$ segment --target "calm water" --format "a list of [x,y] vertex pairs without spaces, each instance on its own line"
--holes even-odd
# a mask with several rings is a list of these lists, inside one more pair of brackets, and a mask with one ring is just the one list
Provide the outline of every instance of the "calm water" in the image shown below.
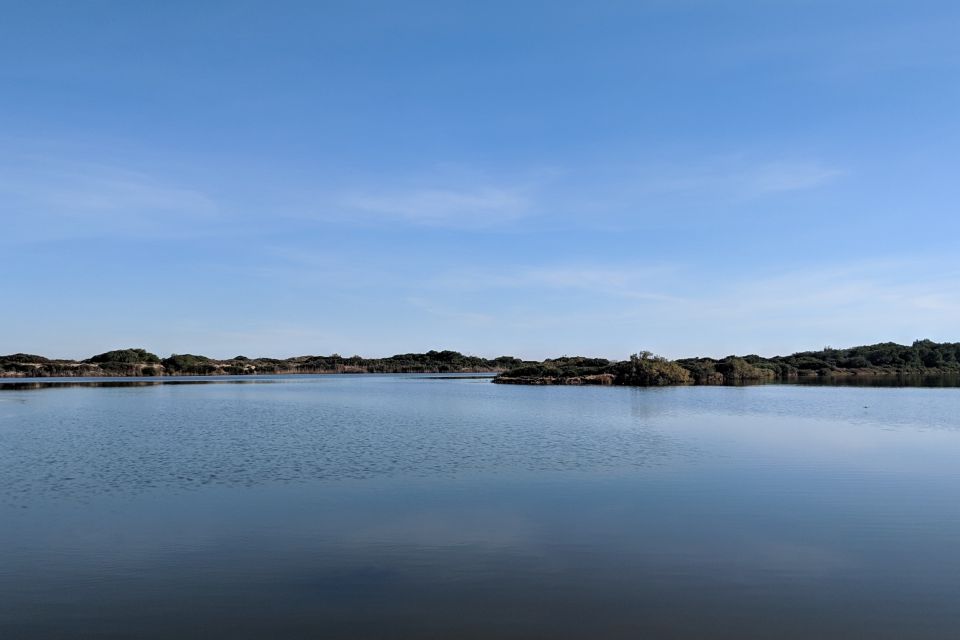
[[0,387],[0,638],[642,638],[955,638],[960,628],[960,389],[781,386],[648,389],[499,386],[485,380],[392,376],[325,376],[198,384],[36,388]]

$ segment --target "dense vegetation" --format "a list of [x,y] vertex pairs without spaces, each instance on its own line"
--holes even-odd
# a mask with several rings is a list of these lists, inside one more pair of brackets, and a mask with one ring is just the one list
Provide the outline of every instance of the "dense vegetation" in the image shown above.
[[564,357],[546,360],[540,363],[528,363],[511,369],[499,375],[495,381],[503,383],[546,384],[611,384],[637,386],[659,386],[688,383],[692,381],[689,373],[682,367],[675,363],[648,353],[633,354],[628,360],[615,362],[604,359],[577,357]]
[[888,343],[842,349],[831,348],[768,358],[755,355],[726,357],[721,359],[693,358],[670,361],[645,352],[631,356],[629,360],[616,362],[588,358],[566,357],[514,368],[498,376],[495,382],[523,384],[611,384],[641,386],[654,386],[680,384],[734,384],[807,378],[830,378],[884,375],[888,376],[939,375],[960,374],[960,343],[935,343],[929,340],[918,340],[910,346]]
[[386,358],[363,358],[359,356],[344,357],[337,354],[326,356],[302,356],[284,359],[264,358],[251,358],[241,355],[228,360],[219,360],[200,355],[188,354],[175,354],[163,359],[145,350],[132,348],[105,352],[81,361],[48,359],[42,356],[22,353],[0,356],[0,376],[11,377],[206,375],[298,374],[303,373],[459,373],[474,372],[497,373],[521,364],[520,360],[509,356],[487,359],[447,350],[394,355]]
[[908,346],[888,343],[842,349],[830,348],[767,358],[756,355],[730,356],[721,359],[693,358],[671,361],[644,351],[622,361],[581,357],[563,357],[533,363],[509,356],[487,359],[448,350],[401,354],[383,358],[344,357],[338,354],[326,356],[302,356],[284,359],[237,357],[222,360],[191,354],[175,354],[163,359],[143,349],[121,349],[99,354],[82,361],[48,359],[42,356],[22,353],[0,356],[0,377],[211,375],[294,374],[303,373],[500,373],[495,382],[525,384],[601,384],[643,386],[687,384],[734,384],[807,378],[831,378],[865,376],[928,375],[960,374],[960,343],[935,343],[929,340],[919,340]]

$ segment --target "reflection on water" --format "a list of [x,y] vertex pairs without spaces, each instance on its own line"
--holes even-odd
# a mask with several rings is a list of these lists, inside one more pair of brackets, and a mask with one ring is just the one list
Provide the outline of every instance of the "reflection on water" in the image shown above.
[[99,390],[70,388],[41,395],[26,393],[16,396],[27,404],[5,415],[0,404],[0,429],[23,416],[36,422],[32,428],[7,432],[7,456],[0,452],[0,500],[16,502],[38,494],[84,499],[101,494],[134,494],[150,489],[184,489],[212,485],[249,486],[271,482],[355,479],[389,476],[422,477],[467,472],[502,472],[628,468],[658,464],[678,448],[665,433],[631,428],[629,417],[605,422],[602,407],[574,407],[573,397],[554,405],[497,401],[493,385],[466,378],[454,380],[410,377],[328,378],[288,379],[288,384],[263,386],[111,387]]
[[[137,377],[91,378],[0,378],[0,391],[29,390],[68,387],[140,387],[164,385],[224,384],[257,384],[276,382],[309,381],[318,377],[325,378],[329,375],[305,375],[298,375]],[[730,386],[806,385],[811,386],[872,387],[898,388],[907,387],[932,387],[947,388],[960,387],[960,375],[900,375],[819,377],[815,376],[795,378],[787,381],[744,381]],[[409,374],[409,378],[440,380],[474,380],[487,381],[493,378],[495,374]],[[362,374],[371,377],[383,377],[379,374]]]
[[[0,391],[29,390],[74,387],[143,387],[165,385],[226,384],[257,384],[295,381],[299,378],[301,382],[317,378],[317,375],[297,374],[299,375],[225,376],[184,376],[162,377],[116,377],[110,378],[94,377],[38,378],[0,378]],[[411,374],[409,378],[464,380],[490,380],[494,374],[447,374],[443,375]],[[323,378],[331,374],[320,374]]]
[[864,376],[840,376],[832,378],[806,377],[796,379],[797,384],[828,386],[884,387],[888,388],[901,387],[938,387],[945,388],[960,387],[960,375],[907,375],[873,376],[866,375]]
[[948,638],[960,623],[960,575],[958,490],[960,486],[960,392],[933,388],[842,388],[799,385],[649,389],[500,386],[476,379],[368,376],[276,379],[277,384],[68,386],[41,393],[15,388],[0,396],[0,638],[100,637],[548,638]]
[[74,387],[107,388],[130,387],[146,387],[166,385],[227,384],[250,384],[275,382],[279,380],[266,377],[253,378],[249,377],[224,377],[200,377],[112,378],[52,378],[36,379],[0,378],[0,391],[16,391]]

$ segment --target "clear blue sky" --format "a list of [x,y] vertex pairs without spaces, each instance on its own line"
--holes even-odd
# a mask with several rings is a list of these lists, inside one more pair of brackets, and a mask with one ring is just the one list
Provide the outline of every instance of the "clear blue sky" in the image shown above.
[[620,357],[644,348],[670,356],[772,353],[883,341],[960,340],[960,5],[954,2],[813,1],[486,2],[164,2],[0,0],[0,250],[2,258],[0,353],[24,351],[71,358],[126,346],[218,356],[329,353],[373,355],[446,348],[482,355],[550,356],[580,354]]

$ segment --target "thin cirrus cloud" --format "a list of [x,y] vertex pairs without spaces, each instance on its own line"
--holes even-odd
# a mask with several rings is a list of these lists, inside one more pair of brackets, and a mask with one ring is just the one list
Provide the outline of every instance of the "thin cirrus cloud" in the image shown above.
[[489,326],[495,324],[497,320],[496,316],[491,314],[477,311],[463,310],[419,296],[413,296],[406,299],[407,304],[428,314],[450,321],[454,321],[471,325]]
[[942,273],[933,262],[850,262],[817,268],[785,269],[741,277],[705,288],[694,271],[609,263],[574,267],[546,266],[519,269],[515,272],[463,272],[433,282],[436,286],[469,293],[473,308],[457,308],[460,314],[474,313],[490,300],[504,300],[500,292],[511,289],[542,292],[549,289],[562,293],[562,301],[527,296],[511,297],[495,320],[503,335],[519,334],[531,340],[544,331],[565,331],[572,337],[587,335],[602,325],[604,339],[613,344],[629,344],[631,340],[645,340],[647,346],[672,357],[756,352],[773,355],[829,344],[845,346],[890,340],[906,342],[921,338],[949,339],[960,318],[960,273]]
[[214,199],[198,189],[183,186],[144,173],[101,164],[57,161],[47,158],[29,157],[4,161],[0,182],[0,213],[10,221],[8,227],[9,239],[53,240],[65,237],[150,233],[173,231],[183,223],[197,224],[215,220],[221,212],[221,207]]
[[373,187],[357,189],[319,199],[326,214],[322,217],[365,224],[380,222],[468,230],[510,228],[524,220],[549,214],[554,221],[566,218],[577,226],[604,226],[605,219],[622,211],[658,205],[665,199],[673,199],[735,202],[824,187],[846,175],[848,171],[820,161],[785,159],[755,160],[740,153],[705,161],[614,164],[603,167],[575,167],[543,169],[517,168],[514,173],[528,178],[520,183],[464,185],[438,177],[433,186],[386,189]]
[[960,62],[956,44],[956,21],[933,18],[915,18],[893,24],[871,24],[867,21],[857,21],[855,26],[835,24],[827,28],[819,28],[815,38],[801,30],[788,34],[781,33],[739,43],[728,52],[731,61],[742,64],[762,65],[779,64],[805,75],[833,81],[848,81],[853,77],[861,78],[876,74],[888,74],[892,72],[913,72],[919,69],[955,68]]
[[773,276],[749,281],[731,290],[731,295],[742,301],[740,312],[768,318],[775,314],[792,315],[801,319],[819,315],[826,320],[847,320],[861,325],[867,317],[870,324],[909,321],[922,315],[929,316],[924,320],[932,326],[948,326],[960,321],[960,274],[953,270],[944,271],[921,261],[862,262],[819,269],[796,270]]
[[845,176],[849,172],[821,161],[784,159],[756,161],[747,161],[741,154],[715,159],[706,163],[644,165],[634,169],[638,177],[636,189],[637,194],[660,195],[683,194],[730,200],[749,199],[817,188],[827,185]]
[[514,221],[531,213],[534,206],[529,196],[518,189],[492,186],[469,188],[417,188],[404,190],[355,192],[338,197],[335,202],[336,209],[349,216],[397,221],[427,226],[458,227],[474,228],[495,226]]
[[746,174],[740,182],[744,192],[749,195],[760,195],[802,190],[816,188],[831,182],[845,175],[845,171],[835,168],[814,163],[773,163],[755,169],[752,173]]
[[[730,352],[759,352],[772,355],[830,344],[839,347],[892,340],[907,343],[920,338],[950,340],[960,318],[960,292],[958,272],[944,272],[933,260],[918,259],[911,261],[859,261],[815,268],[792,269],[745,277],[700,294],[688,308],[661,308],[656,311],[672,320],[659,327],[665,331],[669,325],[686,335],[695,336],[694,325],[683,318],[696,318],[711,329],[712,346],[705,344],[699,347],[706,354],[723,343]],[[697,350],[681,351],[682,345],[674,351],[691,354]]]
[[682,297],[664,292],[668,284],[676,282],[677,269],[669,265],[653,265],[649,266],[592,264],[584,265],[556,265],[520,266],[508,269],[458,269],[433,278],[427,281],[428,286],[440,290],[475,292],[502,290],[563,291],[577,292],[613,298],[659,301],[680,301]]
[[150,212],[179,212],[191,215],[204,216],[215,214],[218,210],[217,203],[199,191],[164,184],[141,174],[111,170],[99,170],[94,172],[60,176],[58,183],[51,185],[51,190],[39,199],[52,206],[55,211],[80,214],[89,213],[110,215],[119,211],[129,215],[146,214]]
[[[304,217],[341,224],[429,227],[466,231],[521,229],[548,214],[553,223],[580,228],[603,227],[624,211],[653,210],[664,203],[734,201],[818,188],[838,179],[848,173],[823,162],[786,160],[748,161],[743,153],[704,162],[649,163],[567,168],[517,167],[512,172],[519,180],[484,180],[476,170],[451,174],[443,167],[382,187],[369,176],[358,180],[362,186],[344,190],[329,189],[308,198],[291,198],[291,194],[310,192],[294,185],[287,192],[236,185],[251,196],[246,202],[226,202],[210,194],[230,192],[229,185],[185,184],[177,177],[113,165],[37,155],[1,158],[0,212],[20,217],[19,226],[33,236],[120,235],[165,232],[202,234],[205,227],[223,227],[221,218],[243,218],[254,225],[259,216],[280,231],[296,229]],[[42,223],[55,219],[60,224],[53,230]],[[252,201],[258,202],[261,215],[249,208]],[[292,211],[313,212],[305,216]]]

